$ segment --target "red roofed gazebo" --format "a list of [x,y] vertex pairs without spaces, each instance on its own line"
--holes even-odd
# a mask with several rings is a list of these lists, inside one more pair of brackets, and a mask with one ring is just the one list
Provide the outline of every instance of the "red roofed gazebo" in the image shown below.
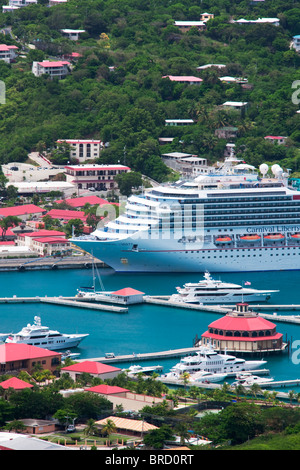
[[202,334],[201,344],[206,345],[210,344],[218,351],[228,351],[242,353],[254,353],[281,352],[287,347],[286,343],[283,343],[283,335],[276,332],[276,325],[268,320],[261,317],[258,313],[251,311],[246,303],[238,303],[234,309],[223,317],[209,324],[207,331]]

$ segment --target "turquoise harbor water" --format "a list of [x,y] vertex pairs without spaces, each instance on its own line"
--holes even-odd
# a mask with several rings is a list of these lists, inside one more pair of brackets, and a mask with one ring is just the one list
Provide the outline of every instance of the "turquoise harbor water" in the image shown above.
[[[82,359],[86,359],[103,356],[107,352],[122,354],[152,352],[192,346],[194,337],[200,337],[210,322],[220,317],[218,314],[143,304],[131,306],[128,313],[122,314],[45,304],[0,304],[0,333],[10,332],[15,333],[28,323],[33,323],[34,315],[40,315],[43,324],[64,333],[89,333],[89,337],[83,340],[77,351]],[[90,286],[92,281],[92,271],[88,270],[65,270],[0,273],[0,297],[25,296],[74,296],[80,286]],[[107,268],[99,271],[106,291],[130,287],[140,290],[149,295],[170,295],[174,293],[176,286],[181,286],[186,282],[202,280],[203,274],[117,274]],[[253,273],[227,273],[213,275],[217,279],[240,284],[244,281],[251,281],[251,287],[262,289],[279,289],[279,293],[273,295],[269,303],[276,304],[300,304],[300,271]],[[277,331],[281,333],[296,346],[291,353],[266,357],[267,362],[266,368],[270,369],[270,375],[276,380],[300,379],[300,329],[300,325],[288,324],[277,322]],[[161,361],[147,361],[147,364],[162,365],[165,373],[179,360],[175,358]],[[279,311],[278,314],[300,314],[300,312],[285,312]],[[296,391],[300,391],[300,387],[291,387]],[[129,364],[119,364],[123,368]],[[287,387],[280,391],[289,391]]]

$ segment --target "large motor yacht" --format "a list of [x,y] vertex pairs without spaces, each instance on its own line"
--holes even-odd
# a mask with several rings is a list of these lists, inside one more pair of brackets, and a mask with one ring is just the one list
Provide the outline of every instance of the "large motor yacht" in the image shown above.
[[40,316],[34,316],[34,324],[27,324],[27,326],[22,328],[18,333],[10,335],[5,342],[8,343],[16,343],[32,345],[51,350],[57,350],[73,348],[78,346],[79,344],[89,334],[63,334],[55,330],[50,330],[49,327],[42,326]]
[[[266,301],[270,299],[272,293],[279,292],[278,290],[259,290],[235,284],[222,282],[223,281],[213,279],[209,272],[205,272],[204,279],[196,283],[187,283],[182,287],[184,288],[176,287],[177,293],[172,295],[169,300],[172,302],[180,302],[196,304],[227,303],[247,302],[262,301]],[[243,285],[248,285],[252,283],[246,281]]]

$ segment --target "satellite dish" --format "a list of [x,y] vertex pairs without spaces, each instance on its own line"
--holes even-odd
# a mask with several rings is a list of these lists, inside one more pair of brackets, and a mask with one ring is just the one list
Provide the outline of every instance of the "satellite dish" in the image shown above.
[[267,173],[269,169],[268,165],[266,164],[261,164],[259,167],[259,169],[263,176],[265,176]]
[[281,172],[283,171],[281,167],[277,164],[274,164],[271,169],[272,169],[273,174],[276,176]]

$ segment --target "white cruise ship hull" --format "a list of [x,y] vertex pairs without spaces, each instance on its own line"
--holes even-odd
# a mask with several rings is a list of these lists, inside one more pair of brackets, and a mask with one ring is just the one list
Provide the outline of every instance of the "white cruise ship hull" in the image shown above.
[[183,247],[179,247],[178,241],[142,240],[139,244],[138,251],[133,251],[132,246],[137,243],[137,239],[129,238],[125,240],[111,241],[83,240],[77,239],[73,241],[78,246],[90,253],[118,272],[193,272],[198,273],[207,271],[212,272],[247,272],[293,270],[300,270],[300,245],[291,246],[245,247],[218,248],[214,247],[202,249]]

